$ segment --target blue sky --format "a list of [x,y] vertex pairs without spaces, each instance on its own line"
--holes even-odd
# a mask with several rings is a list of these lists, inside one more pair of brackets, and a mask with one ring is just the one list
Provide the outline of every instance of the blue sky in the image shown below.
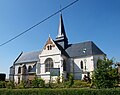
[[[107,54],[108,58],[116,58],[116,61],[120,61],[120,0],[79,0],[77,3],[67,9],[63,11],[62,11],[65,27],[66,33],[69,40],[69,43],[77,43],[87,41],[89,40],[94,42],[97,46]],[[63,7],[75,0],[0,0],[0,44],[1,44],[6,41],[13,37],[22,32],[33,25],[60,9],[60,5]],[[26,52],[33,51],[37,51],[42,49],[49,35],[49,33],[54,40],[57,35],[59,19],[59,14],[58,14],[53,17],[23,35],[11,42],[5,45],[0,47],[0,73],[6,73],[8,78],[9,70],[9,68],[20,53],[21,51]]]

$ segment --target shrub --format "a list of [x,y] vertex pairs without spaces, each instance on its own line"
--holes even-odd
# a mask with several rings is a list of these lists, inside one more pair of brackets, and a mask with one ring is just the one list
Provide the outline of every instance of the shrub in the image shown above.
[[45,81],[42,79],[40,78],[38,79],[39,87],[44,87],[45,85]]
[[35,89],[0,89],[0,95],[120,95],[120,89],[77,89],[75,88],[73,89],[74,88],[70,89],[72,88],[67,89],[69,88],[65,89],[37,89],[33,88]]
[[18,86],[16,87],[22,89],[26,87],[26,82],[22,80],[20,83],[21,84],[16,85]]
[[44,87],[45,85],[45,81],[43,79],[35,77],[33,81],[32,79],[32,86],[35,88]]
[[15,88],[14,82],[10,81],[6,83],[6,88],[13,89],[11,88]]
[[65,85],[63,86],[67,88],[70,87],[74,84],[73,74],[70,74],[68,80],[69,81],[65,81],[63,84]]
[[70,81],[66,81],[63,83],[65,88],[70,88],[71,86],[71,85]]
[[70,74],[69,77],[69,82],[70,82],[69,86],[71,86],[75,83],[74,82],[73,74]]
[[0,88],[5,88],[6,87],[5,84],[6,84],[5,81],[0,81]]
[[90,87],[92,85],[88,82],[87,82],[80,80],[74,80],[74,85],[73,83],[72,87],[77,88],[86,87]]
[[62,83],[57,84],[59,83],[50,83],[50,87],[49,84],[46,84],[45,87],[48,88],[64,88],[64,84]]
[[56,79],[57,84],[60,84],[60,77],[59,75]]

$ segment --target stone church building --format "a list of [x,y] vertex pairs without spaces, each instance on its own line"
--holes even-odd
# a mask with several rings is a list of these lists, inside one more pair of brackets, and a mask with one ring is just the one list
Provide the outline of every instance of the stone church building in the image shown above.
[[[26,80],[25,81],[34,79],[35,75],[36,75],[46,81],[47,83],[49,80],[54,81],[55,81],[58,76],[63,77],[65,78],[63,79],[67,79],[69,74],[73,74],[75,80],[82,80],[84,76],[85,75],[91,77],[93,71],[97,66],[96,67],[98,58],[99,59],[103,59],[105,55],[105,53],[98,48],[92,41],[90,41],[74,44],[70,44],[68,43],[68,39],[66,34],[63,21],[62,14],[60,14],[60,20],[58,30],[58,34],[55,40],[54,40],[49,36],[47,41],[46,43],[40,51],[30,52],[23,52],[19,55],[10,68],[10,72],[9,77],[10,80],[15,82],[18,83],[22,80]],[[57,74],[52,74],[55,73]],[[62,77],[61,80],[62,82]]]

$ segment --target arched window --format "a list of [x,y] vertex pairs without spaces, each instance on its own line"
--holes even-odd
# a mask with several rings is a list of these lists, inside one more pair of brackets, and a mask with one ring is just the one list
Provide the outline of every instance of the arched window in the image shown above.
[[32,68],[30,65],[28,68],[28,72],[30,72]]
[[23,65],[22,70],[22,74],[26,74],[26,69],[27,71],[26,65]]
[[53,68],[53,60],[50,58],[49,58],[45,60],[45,72],[50,72],[50,68]]
[[81,61],[80,64],[81,69],[83,69],[83,61]]
[[21,72],[21,67],[19,67],[18,70],[18,74],[22,73]]

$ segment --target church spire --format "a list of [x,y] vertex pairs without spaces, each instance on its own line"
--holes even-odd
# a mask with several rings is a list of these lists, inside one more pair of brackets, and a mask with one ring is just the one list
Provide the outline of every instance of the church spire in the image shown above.
[[[62,15],[61,11],[60,14],[60,18],[58,30],[58,34],[56,38],[56,43],[57,41],[59,45],[60,44],[64,49],[66,48],[68,44],[68,40],[66,36],[64,25]],[[62,43],[62,44],[61,45],[61,43]]]
[[62,15],[62,13],[60,13],[60,19],[59,23],[58,32],[57,38],[63,37],[67,38],[66,35],[64,25]]

